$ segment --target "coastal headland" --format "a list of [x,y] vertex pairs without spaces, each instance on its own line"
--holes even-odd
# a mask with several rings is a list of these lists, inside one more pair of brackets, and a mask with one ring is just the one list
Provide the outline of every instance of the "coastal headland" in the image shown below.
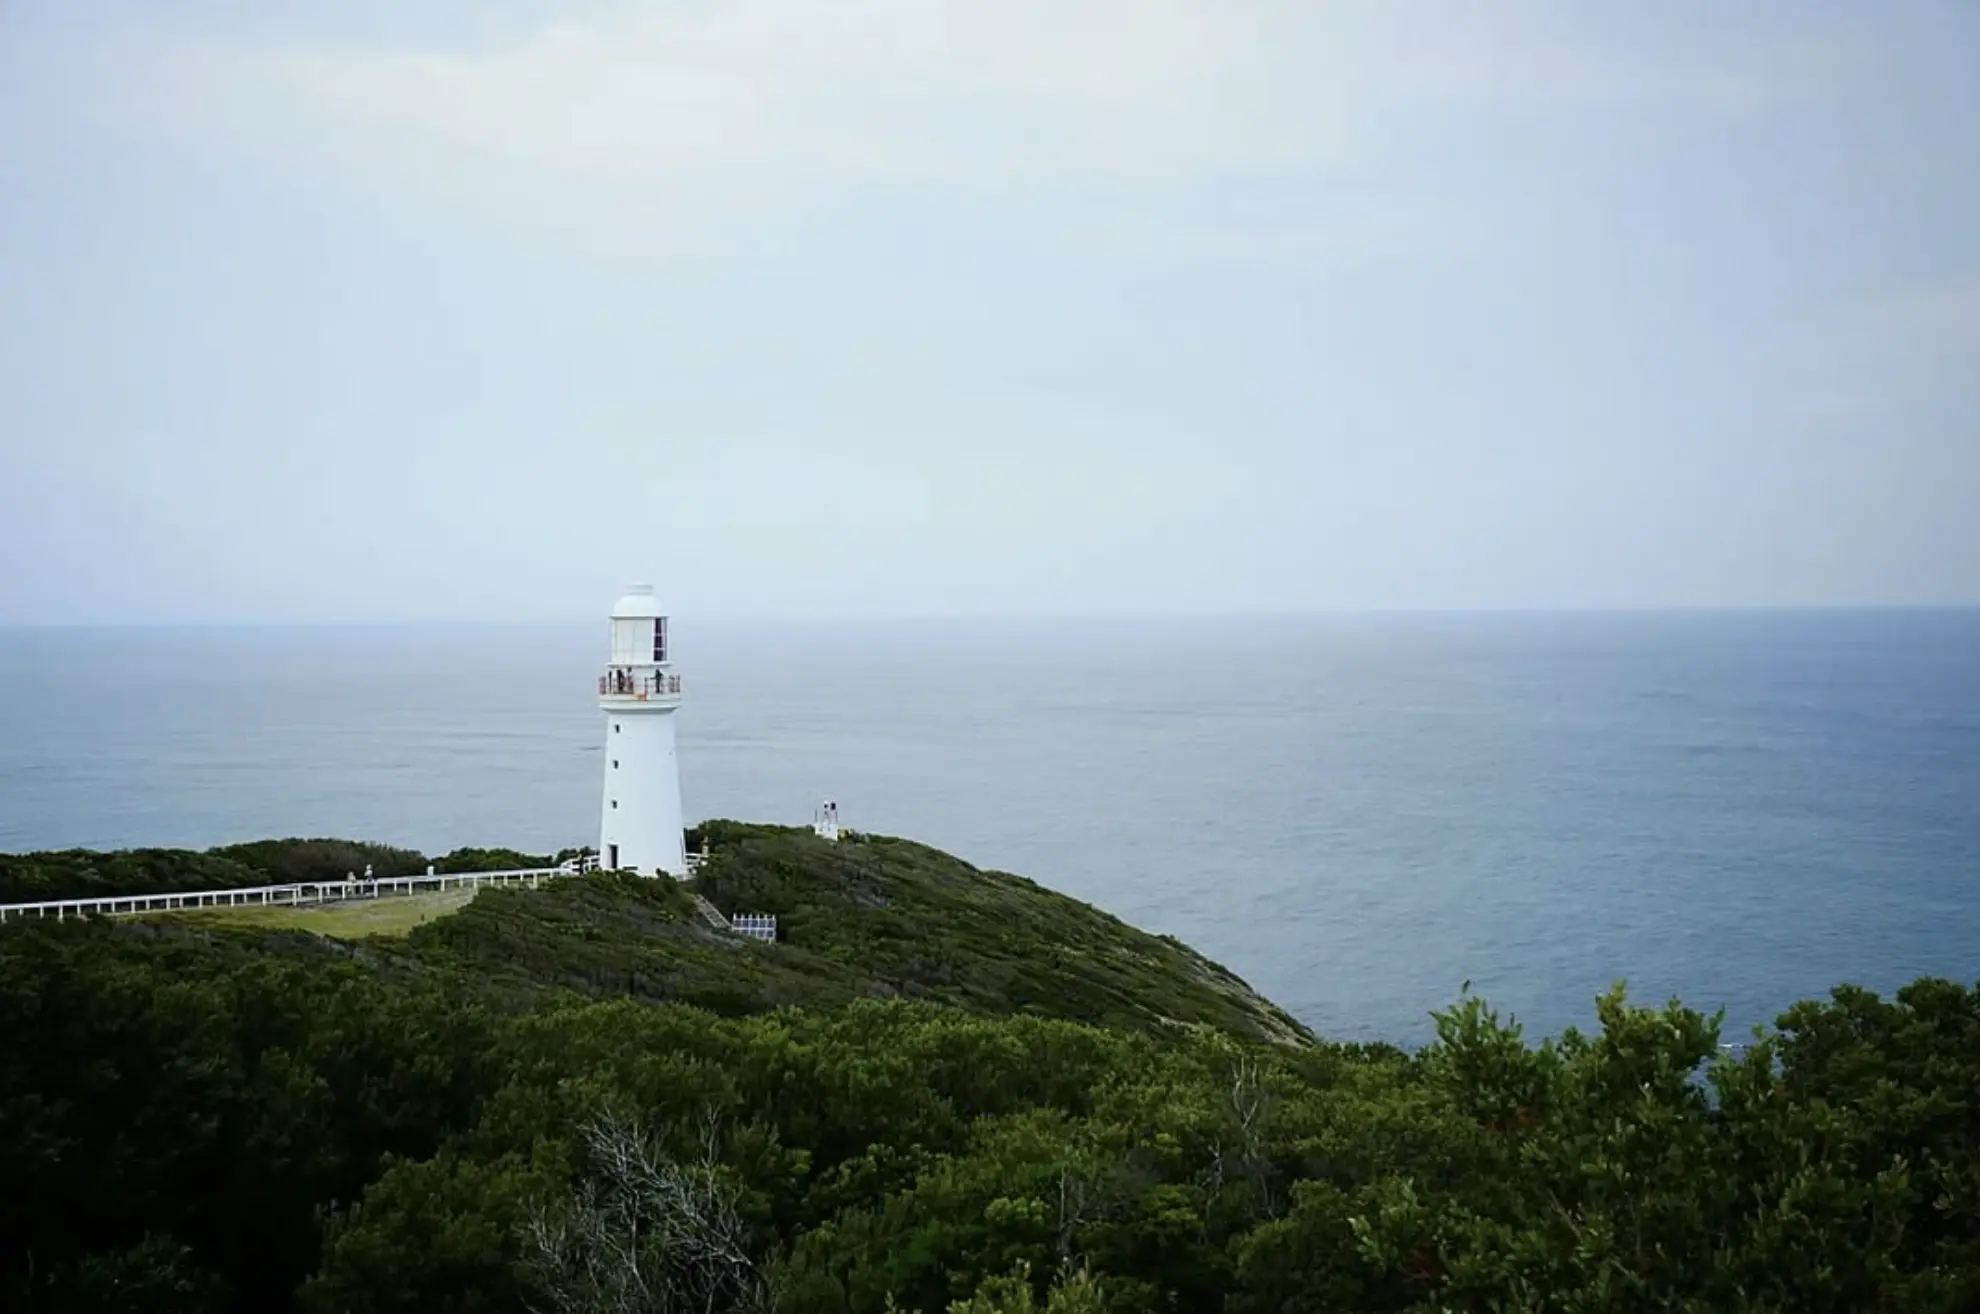
[[[235,908],[0,924],[0,1305],[27,1310],[896,1310],[1969,1309],[1980,1299],[1980,993],[1926,978],[1886,1000],[1846,986],[1730,1052],[1714,1020],[1675,1003],[1644,1009],[1616,990],[1596,1002],[1596,1028],[1536,1042],[1469,995],[1438,1015],[1438,1040],[1420,1050],[1328,1043],[1203,955],[1021,877],[984,870],[905,839],[709,821],[688,837],[703,859],[688,882],[609,872],[316,908]],[[345,841],[288,839],[214,849],[0,855],[0,903],[407,875],[546,867],[571,856],[463,849],[440,857]],[[723,928],[744,915],[774,920],[774,940],[749,940]]]

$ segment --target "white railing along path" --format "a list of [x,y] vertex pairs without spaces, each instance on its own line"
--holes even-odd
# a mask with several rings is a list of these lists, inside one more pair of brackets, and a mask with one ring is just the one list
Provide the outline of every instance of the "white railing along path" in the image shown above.
[[91,898],[38,901],[0,905],[0,922],[33,917],[61,920],[92,915],[122,916],[197,908],[257,906],[310,906],[489,885],[527,884],[533,888],[543,880],[577,872],[576,864],[562,866],[489,872],[439,873],[397,877],[371,877],[214,890],[104,896]]
[[[485,886],[523,884],[535,889],[544,879],[597,871],[597,858],[589,856],[552,867],[485,872],[439,873],[430,868],[424,875],[393,877],[352,877],[347,879],[213,890],[114,895],[88,898],[35,901],[0,905],[0,923],[31,918],[52,918],[59,921],[96,915],[125,916],[203,908],[276,906],[305,907]],[[732,923],[697,894],[695,900],[712,924],[752,939],[776,940],[775,916],[741,915]],[[705,853],[687,856],[686,864],[690,873],[701,867]]]

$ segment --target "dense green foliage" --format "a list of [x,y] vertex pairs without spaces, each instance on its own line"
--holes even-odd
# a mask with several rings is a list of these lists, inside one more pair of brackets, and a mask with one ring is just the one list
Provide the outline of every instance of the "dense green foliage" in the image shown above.
[[530,854],[507,848],[461,847],[433,860],[435,870],[443,874],[490,871],[520,870],[549,867],[555,864],[549,856]]
[[229,889],[273,883],[266,872],[220,854],[170,849],[138,849],[107,853],[79,850],[0,855],[0,903],[24,902],[207,889]]
[[[1121,1003],[1097,1006],[1096,977],[996,940],[991,924],[1016,918],[1022,937],[1091,936],[1091,958],[1111,964],[1141,944],[1013,879],[974,874],[1003,910],[972,925],[968,869],[916,846],[866,840],[830,857],[788,834],[741,829],[716,836],[709,895],[787,918],[789,945],[744,945],[696,928],[686,893],[671,884],[585,877],[536,891],[493,891],[392,949],[154,922],[27,923],[0,932],[0,1309],[412,1312],[772,1307],[809,1314],[1144,1310],[1961,1311],[1980,1303],[1980,991],[1925,979],[1888,1001],[1851,988],[1789,1011],[1774,1034],[1731,1056],[1697,1013],[1600,1000],[1597,1032],[1534,1045],[1469,997],[1447,1012],[1425,1051],[1264,1041],[1250,1010],[1184,1027],[1152,1020],[1151,998],[1204,1002],[1192,965],[1127,979]],[[739,983],[717,1012],[658,1000],[715,988],[724,962]],[[916,922],[944,899],[955,926]],[[948,972],[916,965],[930,942]],[[803,1007],[759,1009],[811,989]]]
[[215,855],[225,857],[264,872],[271,884],[338,881],[352,875],[362,875],[369,866],[376,877],[391,877],[421,874],[428,862],[419,852],[379,844],[320,839],[269,840],[228,846],[211,851]]
[[792,945],[758,945],[714,930],[697,914],[685,889],[676,883],[612,872],[563,879],[538,890],[511,888],[484,890],[461,911],[418,928],[409,935],[404,951],[421,963],[456,971],[507,997],[530,997],[557,990],[651,1002],[684,1002],[733,1017],[788,1005],[834,1007],[862,995],[859,976]]
[[775,913],[781,940],[851,969],[901,995],[942,1000],[994,1012],[1021,1012],[1140,1027],[1164,1023],[1202,1023],[1272,1039],[1311,1040],[1304,1027],[1224,969],[1174,939],[1148,935],[1097,909],[1017,876],[980,870],[927,846],[888,837],[862,836],[855,842],[825,844],[806,832],[712,822],[706,828],[714,854],[696,884],[724,913]]
[[450,873],[551,866],[550,859],[506,849],[462,849],[433,860],[415,851],[378,844],[329,839],[291,838],[225,846],[202,852],[178,849],[139,849],[105,853],[82,850],[0,855],[0,903],[87,898],[342,880],[369,867],[377,877],[423,874],[431,861],[438,871]]
[[773,913],[779,917],[779,943],[758,946],[710,930],[677,884],[620,876],[591,877],[544,891],[488,890],[459,914],[424,926],[411,936],[414,952],[514,986],[556,985],[603,995],[688,1002],[733,1016],[789,1005],[828,1007],[866,996],[937,999],[989,1014],[1030,1013],[1141,1028],[1204,1023],[1249,1036],[1305,1041],[1306,1030],[1225,970],[1175,941],[1149,935],[1084,904],[1018,877],[981,870],[926,846],[874,836],[832,845],[804,831],[708,822],[711,859],[693,885],[724,913]]

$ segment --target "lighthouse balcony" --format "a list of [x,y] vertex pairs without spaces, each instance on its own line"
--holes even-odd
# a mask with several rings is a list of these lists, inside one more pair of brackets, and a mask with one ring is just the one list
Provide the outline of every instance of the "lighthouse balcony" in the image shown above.
[[643,674],[621,670],[612,670],[598,678],[598,692],[601,700],[610,703],[678,703],[682,696],[681,676],[661,673]]

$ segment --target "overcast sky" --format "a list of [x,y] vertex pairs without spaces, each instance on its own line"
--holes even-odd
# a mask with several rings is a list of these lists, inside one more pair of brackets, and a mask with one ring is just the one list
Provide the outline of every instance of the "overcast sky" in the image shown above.
[[627,578],[654,578],[676,612],[880,614],[1980,602],[1980,7],[1970,3],[1419,4],[1160,0],[900,0],[631,3],[10,0],[0,6],[0,622],[559,618],[595,614]]

